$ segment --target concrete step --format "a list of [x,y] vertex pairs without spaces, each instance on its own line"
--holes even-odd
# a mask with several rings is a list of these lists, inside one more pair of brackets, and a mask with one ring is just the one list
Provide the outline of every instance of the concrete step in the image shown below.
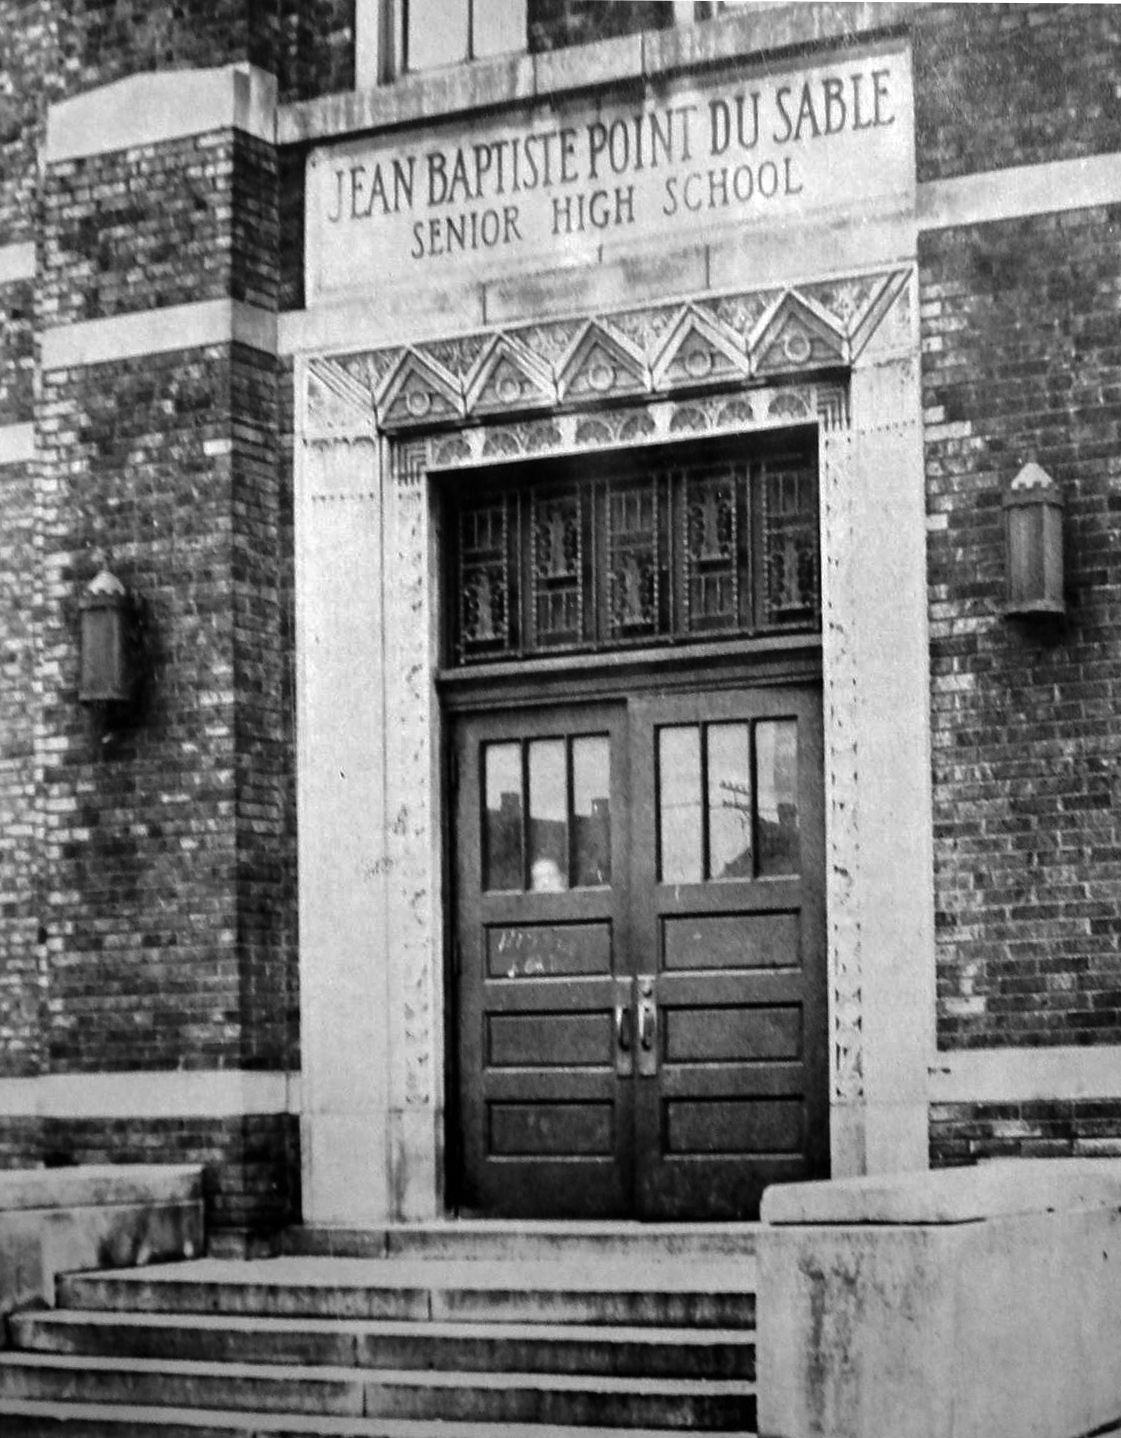
[[582,1222],[448,1220],[422,1224],[363,1229],[304,1226],[287,1229],[280,1240],[282,1253],[299,1256],[378,1258],[418,1257],[483,1260],[532,1260],[627,1259],[632,1261],[687,1257],[698,1260],[729,1257],[750,1257],[756,1253],[759,1225],[746,1223],[720,1224],[654,1225],[631,1222]]
[[706,1261],[622,1262],[617,1259],[580,1262],[284,1257],[247,1262],[208,1259],[139,1269],[68,1275],[58,1285],[58,1306],[71,1309],[385,1320],[750,1328],[754,1323],[755,1260],[749,1257]]
[[668,1379],[557,1374],[424,1372],[354,1368],[185,1362],[10,1352],[0,1354],[0,1402],[22,1401],[182,1407],[196,1409],[486,1423],[562,1423],[577,1427],[623,1428],[636,1427],[717,1432],[752,1429],[755,1423],[755,1385],[741,1380]]
[[[213,1410],[205,1412],[168,1407],[77,1404],[64,1407],[52,1403],[0,1401],[0,1430],[6,1438],[298,1438],[406,1438],[440,1438],[431,1420],[293,1415]],[[586,1426],[458,1422],[446,1429],[446,1438],[592,1438],[596,1431]],[[611,1438],[665,1438],[665,1428],[611,1428]],[[726,1438],[756,1438],[751,1429],[726,1431]]]
[[225,1362],[320,1365],[496,1372],[505,1369],[529,1373],[570,1373],[753,1379],[755,1357],[753,1335],[747,1331],[712,1329],[618,1328],[547,1325],[335,1321],[331,1319],[236,1317],[200,1314],[129,1314],[64,1310],[31,1312],[13,1317],[10,1323],[13,1345],[22,1351],[59,1354]]

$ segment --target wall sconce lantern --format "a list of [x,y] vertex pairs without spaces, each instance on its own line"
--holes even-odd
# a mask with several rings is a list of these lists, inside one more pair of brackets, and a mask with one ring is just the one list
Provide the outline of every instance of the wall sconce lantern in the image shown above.
[[1005,616],[1062,615],[1065,611],[1063,592],[1063,499],[1057,484],[1038,463],[1030,462],[1023,467],[1011,484],[1004,498],[1007,594]]
[[135,676],[131,639],[132,621],[132,604],[124,585],[104,566],[88,586],[81,600],[79,698],[81,703],[98,704],[126,703],[132,698]]

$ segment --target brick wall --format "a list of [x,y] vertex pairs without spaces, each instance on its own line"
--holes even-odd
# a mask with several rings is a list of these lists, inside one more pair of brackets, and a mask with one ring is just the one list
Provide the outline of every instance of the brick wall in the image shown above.
[[[169,352],[40,374],[38,405],[32,398],[33,320],[42,329],[224,297],[275,309],[279,244],[275,152],[255,139],[225,132],[47,167],[36,197],[28,182],[44,106],[17,109],[21,133],[0,158],[19,160],[0,174],[0,244],[20,237],[21,216],[38,208],[39,281],[5,288],[15,297],[0,328],[0,422],[37,417],[38,466],[0,471],[3,634],[0,662],[17,703],[0,718],[0,854],[7,858],[0,904],[0,1069],[7,1075],[171,1068],[288,1068],[297,1063],[294,927],[291,692],[285,690],[280,578],[276,360],[238,344]],[[284,1115],[210,1124],[7,1122],[0,1137],[0,1164],[197,1157],[211,1164],[217,1222],[278,1221],[296,1211],[294,1120]],[[39,38],[23,33],[21,84],[50,73],[55,96],[152,66],[221,64],[241,57],[272,65],[280,27],[254,5],[175,7],[117,5],[78,8]],[[103,558],[139,598],[146,680],[130,712],[107,717],[86,711],[76,697],[79,597]]]
[[528,48],[534,53],[589,43],[643,30],[664,28],[673,24],[673,5],[658,0],[563,0],[528,0],[527,9]]
[[288,102],[354,89],[354,0],[280,0],[280,41],[277,70],[280,100]]
[[[1115,239],[1121,208],[1040,217],[925,236],[921,248],[929,535],[939,1041],[945,1047],[1121,1042],[1121,838],[1117,817],[1121,795],[1121,654],[1116,645],[1121,596],[1121,356],[1115,309],[1121,268]],[[1038,461],[1059,483],[1067,501],[1067,623],[1059,629],[1003,620],[1002,489],[1029,458]]]
[[178,1162],[204,1165],[204,1193],[208,1227],[279,1228],[300,1219],[298,1120],[289,1114],[220,1119],[80,1119],[54,1118],[44,1121],[0,1117],[0,1169],[35,1165],[62,1166],[77,1164]]
[[5,697],[0,705],[0,1076],[29,1076],[39,1071],[43,1030],[41,963],[37,882],[39,859],[36,838],[38,818],[34,766],[34,712],[32,701],[36,657],[35,604],[35,484],[31,465],[0,466],[0,679]]
[[[50,875],[44,914],[50,958],[50,1055],[53,1070],[235,1065],[240,1041],[240,1000],[237,947],[234,625],[228,588],[232,553],[234,467],[229,438],[230,357],[219,348],[161,355],[44,375],[42,463],[58,480],[53,505],[41,518],[49,585],[40,625],[44,675],[50,682],[45,717],[52,745],[44,775],[45,857]],[[141,702],[126,723],[102,729],[76,701],[79,594],[98,566],[100,553],[143,605],[147,682]]]
[[1115,5],[953,4],[915,7],[913,22],[918,180],[922,181],[1106,152],[1116,148],[1121,127],[1121,90],[1116,61],[1121,38],[1121,11]]
[[1004,1157],[1121,1157],[1121,1099],[1091,1099],[1074,1101],[1035,1101],[1011,1104],[932,1104],[930,1119],[930,1157],[932,1165],[940,1167],[973,1163],[980,1159]]

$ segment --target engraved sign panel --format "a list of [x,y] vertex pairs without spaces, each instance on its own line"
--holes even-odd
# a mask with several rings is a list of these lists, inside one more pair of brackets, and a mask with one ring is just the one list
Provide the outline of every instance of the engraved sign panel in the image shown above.
[[604,247],[654,241],[664,244],[715,228],[809,220],[817,213],[862,215],[909,205],[914,185],[912,82],[909,51],[890,47],[793,70],[665,85],[642,100],[574,104],[463,124],[445,124],[317,149],[308,157],[308,298],[402,282],[429,285],[457,276],[596,260]]

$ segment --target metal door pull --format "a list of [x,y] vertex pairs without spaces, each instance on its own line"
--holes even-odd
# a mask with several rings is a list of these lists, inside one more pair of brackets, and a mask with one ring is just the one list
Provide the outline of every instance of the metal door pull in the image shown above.
[[639,1022],[640,1044],[643,1050],[648,1052],[653,1048],[656,1020],[654,1003],[649,1000],[643,1000],[639,1007]]
[[651,1076],[657,1074],[657,1009],[654,977],[639,975],[638,980],[638,1070],[640,1075]]

